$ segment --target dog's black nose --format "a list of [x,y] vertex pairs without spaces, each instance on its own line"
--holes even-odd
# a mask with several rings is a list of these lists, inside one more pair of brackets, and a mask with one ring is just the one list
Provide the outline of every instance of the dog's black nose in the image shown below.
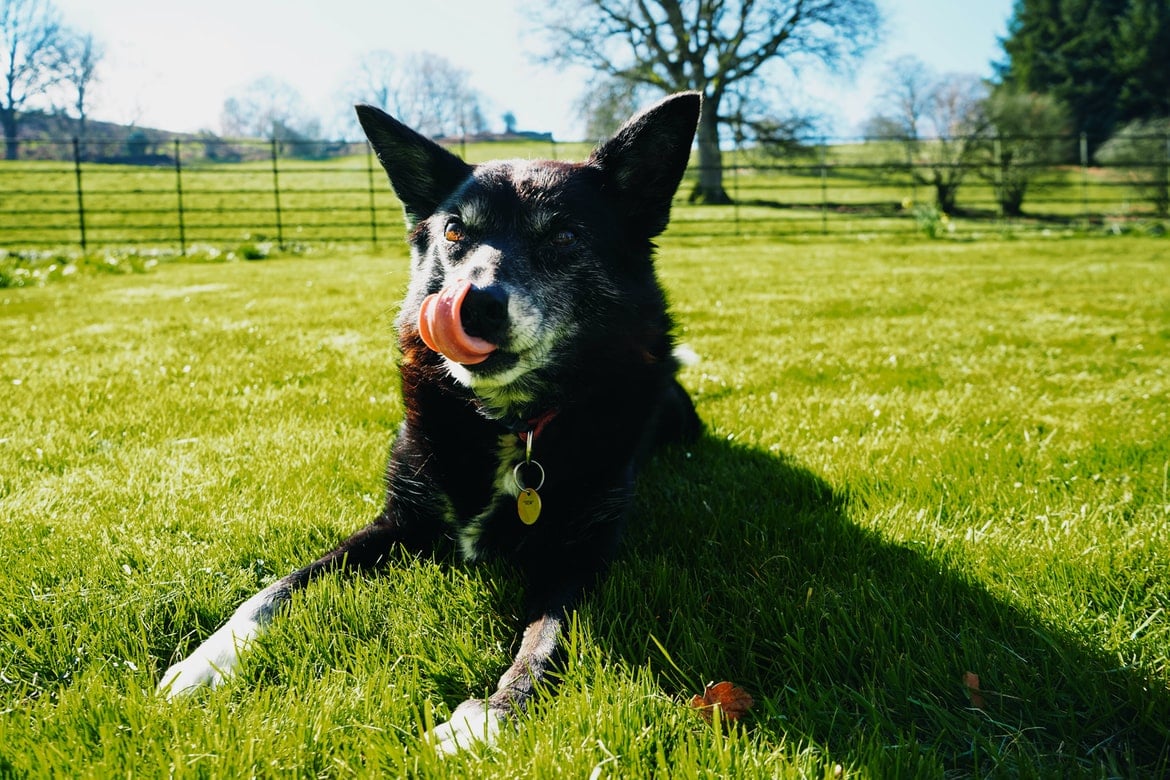
[[468,335],[484,339],[494,344],[500,344],[507,332],[508,320],[507,308],[508,300],[506,292],[498,286],[494,285],[483,288],[474,287],[468,292],[463,302],[460,314],[463,328]]

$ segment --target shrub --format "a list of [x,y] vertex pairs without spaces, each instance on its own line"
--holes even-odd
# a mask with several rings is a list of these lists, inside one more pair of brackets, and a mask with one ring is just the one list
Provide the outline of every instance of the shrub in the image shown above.
[[1148,120],[1137,120],[1126,125],[1101,146],[1097,153],[1097,159],[1102,163],[1119,166],[1124,169],[1140,198],[1152,204],[1158,217],[1163,218],[1170,216],[1170,118]]
[[1048,95],[1016,92],[1002,87],[987,99],[986,110],[996,136],[984,149],[985,160],[979,174],[991,183],[998,205],[1005,216],[1021,216],[1023,200],[1037,174],[1052,164],[1067,161],[1073,153],[1074,146],[1068,133],[1068,111],[1058,100]]

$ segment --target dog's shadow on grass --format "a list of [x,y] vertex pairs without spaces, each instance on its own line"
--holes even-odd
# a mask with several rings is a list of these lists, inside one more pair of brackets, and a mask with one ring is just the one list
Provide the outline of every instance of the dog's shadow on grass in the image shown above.
[[636,666],[650,661],[666,692],[686,698],[707,682],[727,679],[749,691],[757,701],[745,725],[777,744],[818,744],[840,760],[856,749],[859,762],[881,757],[880,773],[899,772],[1127,772],[1166,769],[1170,697],[1164,688],[1077,642],[1072,636],[1005,602],[948,564],[941,553],[887,540],[851,521],[848,514],[865,515],[825,482],[786,458],[707,437],[684,449],[662,454],[643,473],[622,559],[587,608],[608,651]]

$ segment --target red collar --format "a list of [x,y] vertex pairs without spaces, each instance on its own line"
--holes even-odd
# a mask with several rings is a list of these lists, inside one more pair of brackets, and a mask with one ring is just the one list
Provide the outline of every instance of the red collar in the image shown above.
[[556,409],[551,409],[543,414],[529,420],[525,424],[524,428],[517,432],[522,442],[527,443],[529,435],[535,440],[542,432],[549,422],[553,420],[558,413]]

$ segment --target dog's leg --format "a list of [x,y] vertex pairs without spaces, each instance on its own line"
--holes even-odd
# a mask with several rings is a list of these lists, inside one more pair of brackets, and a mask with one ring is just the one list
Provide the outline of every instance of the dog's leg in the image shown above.
[[524,632],[519,650],[512,664],[499,680],[496,692],[486,700],[474,699],[464,701],[453,711],[450,719],[426,735],[426,739],[442,754],[451,754],[480,742],[492,744],[502,724],[524,710],[538,682],[544,677],[559,645],[566,621],[567,609],[557,608],[544,612],[529,623]]
[[662,391],[658,405],[659,416],[656,422],[656,445],[690,442],[697,438],[702,430],[702,423],[694,407],[693,401],[687,392],[675,378]]
[[385,563],[387,556],[394,544],[404,541],[399,525],[379,520],[350,537],[336,549],[317,561],[285,577],[260,591],[242,604],[225,624],[209,637],[187,658],[173,665],[163,674],[157,690],[170,699],[204,686],[216,687],[234,674],[239,667],[241,654],[271,621],[280,607],[288,601],[292,594],[323,573],[337,569],[358,570],[375,568]]
[[526,611],[528,617],[514,661],[498,680],[496,690],[486,699],[469,699],[456,707],[448,721],[437,726],[424,737],[440,754],[450,754],[480,743],[492,744],[504,723],[513,722],[525,711],[539,684],[545,680],[560,651],[569,616],[581,599],[597,585],[617,546],[625,506],[632,495],[632,481],[627,481],[603,495],[599,504],[583,509],[583,515],[597,519],[590,541],[581,545],[542,551],[538,556],[520,564],[527,580]]
[[186,694],[202,686],[216,687],[234,674],[239,665],[240,655],[271,619],[272,615],[289,596],[288,587],[283,579],[259,592],[238,607],[229,620],[185,659],[169,667],[158,684],[158,692],[170,699]]

